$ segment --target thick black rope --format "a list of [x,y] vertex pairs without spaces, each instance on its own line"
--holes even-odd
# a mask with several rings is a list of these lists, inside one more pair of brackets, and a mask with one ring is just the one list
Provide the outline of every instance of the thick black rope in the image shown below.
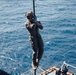
[[36,68],[34,71],[34,75],[36,75]]
[[[33,8],[34,18],[35,16],[35,0],[33,0]],[[36,75],[36,68],[34,71],[34,75]]]
[[35,0],[33,0],[33,11],[35,17]]

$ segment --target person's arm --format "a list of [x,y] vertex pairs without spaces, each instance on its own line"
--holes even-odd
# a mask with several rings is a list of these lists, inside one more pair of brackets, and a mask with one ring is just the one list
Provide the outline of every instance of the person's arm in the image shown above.
[[36,21],[36,25],[41,29],[43,29],[43,27],[40,21]]
[[24,25],[25,25],[26,28],[27,25],[27,20]]
[[25,23],[25,26],[28,30],[29,26],[29,22],[27,20]]

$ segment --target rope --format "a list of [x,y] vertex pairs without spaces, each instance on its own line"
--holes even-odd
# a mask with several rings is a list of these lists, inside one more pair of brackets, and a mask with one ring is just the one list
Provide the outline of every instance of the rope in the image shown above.
[[34,75],[36,75],[36,68],[34,71]]
[[35,0],[33,0],[33,11],[35,17]]

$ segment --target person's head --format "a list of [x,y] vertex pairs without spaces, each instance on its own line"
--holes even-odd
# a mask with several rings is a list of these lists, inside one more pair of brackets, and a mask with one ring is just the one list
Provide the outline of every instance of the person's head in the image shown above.
[[62,71],[67,73],[68,71],[68,69],[66,65],[64,65]]
[[29,21],[34,21],[35,19],[34,14],[31,10],[31,12],[26,12],[25,15]]

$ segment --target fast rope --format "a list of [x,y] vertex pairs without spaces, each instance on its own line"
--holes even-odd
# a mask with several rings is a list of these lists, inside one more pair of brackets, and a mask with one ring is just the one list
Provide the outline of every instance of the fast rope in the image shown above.
[[[33,0],[33,8],[34,18],[35,16],[35,0]],[[34,75],[36,75],[36,69],[34,69]]]
[[33,11],[35,17],[35,0],[33,0]]
[[34,75],[36,75],[36,68],[34,71]]

